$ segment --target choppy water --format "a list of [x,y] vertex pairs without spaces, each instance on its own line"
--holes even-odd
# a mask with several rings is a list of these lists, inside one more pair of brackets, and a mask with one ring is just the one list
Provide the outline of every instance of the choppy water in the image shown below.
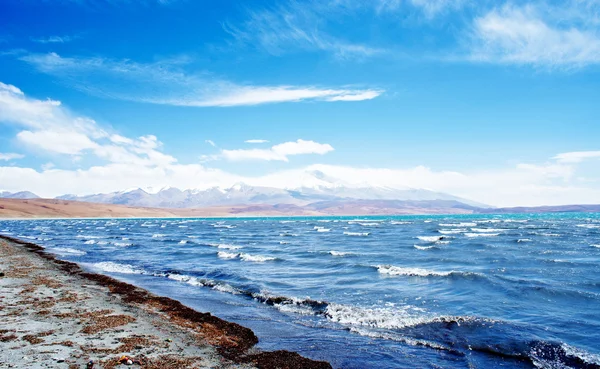
[[252,328],[260,338],[262,349],[290,349],[316,359],[324,359],[341,368],[599,368],[600,360],[600,214],[547,214],[543,215],[421,216],[351,218],[206,219],[56,220],[0,221],[0,233],[36,242],[62,258],[81,263],[84,267],[122,279],[163,295],[171,296],[193,307]]

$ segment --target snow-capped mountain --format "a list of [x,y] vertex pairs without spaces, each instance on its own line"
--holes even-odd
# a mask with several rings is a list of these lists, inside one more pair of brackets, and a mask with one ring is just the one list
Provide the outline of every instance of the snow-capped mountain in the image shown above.
[[0,191],[0,198],[22,199],[35,199],[40,197],[29,191],[24,191],[16,192],[12,193],[7,191]]
[[173,187],[169,187],[158,190],[136,189],[111,193],[85,196],[64,195],[57,199],[117,204],[133,206],[172,208],[188,208],[214,206],[270,204],[286,204],[302,206],[323,201],[374,200],[431,201],[438,200],[453,201],[476,207],[488,207],[484,205],[451,195],[422,189],[396,189],[384,187],[350,187],[320,183],[314,187],[303,187],[291,189],[283,189],[271,187],[253,186],[243,183],[238,183],[230,187],[214,187],[202,190],[196,189],[181,190]]

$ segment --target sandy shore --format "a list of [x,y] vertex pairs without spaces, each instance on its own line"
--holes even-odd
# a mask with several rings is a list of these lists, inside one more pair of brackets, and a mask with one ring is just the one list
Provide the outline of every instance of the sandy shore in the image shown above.
[[[106,276],[85,272],[76,264],[58,260],[36,245],[5,237],[0,237],[0,360],[0,368],[85,368],[91,360],[94,368],[136,367],[149,368],[332,368],[328,363],[313,361],[288,351],[260,352],[252,347],[259,341],[250,329],[189,308],[174,300],[154,295],[144,290]],[[119,362],[124,355],[135,364],[129,367]]]

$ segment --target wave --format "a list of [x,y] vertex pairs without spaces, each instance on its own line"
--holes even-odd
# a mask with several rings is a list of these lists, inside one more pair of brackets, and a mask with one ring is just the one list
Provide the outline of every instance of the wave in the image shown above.
[[97,269],[101,271],[110,273],[129,274],[148,274],[147,272],[141,269],[135,268],[134,266],[127,264],[121,264],[113,262],[98,262],[100,263],[95,263],[91,265],[92,268]]
[[404,221],[391,221],[390,224],[393,225],[398,225],[413,224],[412,222]]
[[123,247],[133,246],[133,243],[121,242],[113,242],[112,244],[116,246]]
[[71,248],[65,247],[57,247],[55,248],[50,248],[47,250],[58,255],[71,256],[69,255],[78,256],[82,256],[87,254],[86,252],[79,250]]
[[438,247],[434,245],[435,246],[424,246],[416,245],[417,244],[413,245],[414,247],[415,248],[420,250],[424,250],[435,249],[433,248],[437,249]]
[[578,224],[580,225],[576,225],[576,227],[592,229],[600,229],[600,225],[598,224]]
[[458,223],[439,223],[439,226],[444,227],[476,227],[477,225],[477,223],[473,222],[462,222]]
[[351,236],[369,236],[370,234],[370,232],[343,232],[344,235]]
[[319,227],[315,227],[317,232],[321,232],[321,233],[325,232],[329,232],[332,230],[328,228]]
[[154,234],[150,237],[155,238],[161,238],[167,236],[164,234],[160,234],[156,233],[158,234]]
[[600,244],[591,244],[590,246],[592,247],[599,248],[600,248]]
[[287,232],[283,232],[285,233],[280,233],[279,237],[296,237],[299,235],[297,234],[289,233]]
[[485,228],[472,228],[470,229],[474,232],[485,233],[496,233],[506,231],[506,229]]
[[260,262],[273,261],[277,259],[278,258],[258,255],[253,255],[242,253],[240,255],[240,259],[245,260],[243,261]]
[[528,242],[532,242],[532,240],[528,238],[523,238],[525,239],[517,239],[516,242],[519,243]]
[[188,242],[188,240],[183,240],[179,241],[179,244],[187,244]]
[[468,237],[472,238],[479,237],[492,237],[499,236],[499,233],[464,233],[465,236]]
[[100,239],[105,238],[107,237],[101,236],[84,235],[76,235],[75,238],[79,238],[94,239]]
[[211,225],[215,228],[221,228],[230,229],[235,228],[235,226],[226,224],[213,224]]
[[422,241],[433,243],[433,242],[437,242],[446,238],[448,238],[444,236],[417,236],[416,238]]
[[458,234],[463,233],[467,231],[467,229],[447,229],[443,230],[438,230],[439,233],[444,234]]
[[352,253],[348,252],[341,252],[333,250],[329,251],[329,253],[333,256],[338,256],[340,257],[352,255]]
[[398,267],[390,265],[379,265],[375,266],[380,274],[394,275],[415,276],[425,277],[430,276],[448,276],[455,272],[454,271],[444,272],[440,272],[429,270],[417,268],[408,268]]
[[217,254],[219,258],[228,259],[234,259],[239,257],[239,253],[238,253],[219,252]]
[[217,252],[218,257],[225,259],[236,259],[238,258],[244,261],[257,262],[262,262],[273,261],[278,259],[274,257],[270,257],[259,255],[253,255],[245,253],[235,253],[221,252]]
[[230,244],[226,244],[223,243],[219,244],[207,244],[212,247],[216,247],[222,249],[235,250],[243,248],[240,246]]

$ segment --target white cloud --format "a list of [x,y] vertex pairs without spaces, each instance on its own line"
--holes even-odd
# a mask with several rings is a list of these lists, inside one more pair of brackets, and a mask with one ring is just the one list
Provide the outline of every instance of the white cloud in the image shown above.
[[15,153],[0,153],[0,161],[7,161],[11,160],[24,158],[24,155]]
[[70,155],[75,160],[80,160],[81,155],[92,155],[98,158],[114,163],[130,163],[138,165],[155,166],[162,166],[174,163],[176,159],[159,151],[161,144],[154,135],[144,136],[134,139],[129,138],[116,134],[109,134],[106,129],[102,128],[92,119],[75,115],[62,106],[60,102],[51,100],[40,100],[27,97],[21,90],[14,86],[5,84],[0,82],[0,123],[6,123],[28,128],[16,134],[18,141],[30,147],[53,154]]
[[587,159],[600,158],[600,151],[580,151],[576,152],[572,152],[562,153],[557,155],[552,159],[554,159],[561,163],[578,163],[583,161]]
[[269,149],[249,149],[227,150],[222,150],[221,155],[224,159],[232,161],[255,160],[278,161],[289,161],[288,156],[307,154],[318,154],[322,155],[334,150],[332,146],[328,144],[323,144],[312,141],[310,141],[299,139],[300,140],[275,145]]
[[242,85],[208,77],[207,73],[201,74],[186,73],[183,66],[189,61],[185,58],[171,59],[148,64],[136,63],[128,60],[120,61],[101,58],[74,58],[62,57],[54,52],[46,54],[27,54],[19,58],[34,66],[38,71],[58,77],[63,81],[85,92],[101,97],[150,103],[183,106],[210,107],[223,107],[306,101],[352,101],[369,100],[381,95],[385,91],[375,88],[333,88],[314,86],[276,86]]
[[17,138],[24,143],[45,150],[61,154],[80,154],[84,150],[97,148],[99,145],[88,138],[88,136],[84,134],[72,131],[67,131],[59,130],[55,131],[51,130],[43,130],[32,132],[27,130],[18,133]]
[[531,5],[521,7],[506,5],[500,8],[495,9],[483,16],[475,19],[473,32],[474,44],[471,56],[473,60],[488,62],[518,64],[527,64],[537,66],[564,67],[579,67],[600,62],[600,34],[598,29],[571,22],[565,22],[561,19],[555,19],[551,14]]
[[217,145],[211,140],[206,140],[204,141],[213,147],[216,147]]
[[266,143],[270,142],[268,140],[260,139],[252,139],[244,141],[245,143],[256,144]]

